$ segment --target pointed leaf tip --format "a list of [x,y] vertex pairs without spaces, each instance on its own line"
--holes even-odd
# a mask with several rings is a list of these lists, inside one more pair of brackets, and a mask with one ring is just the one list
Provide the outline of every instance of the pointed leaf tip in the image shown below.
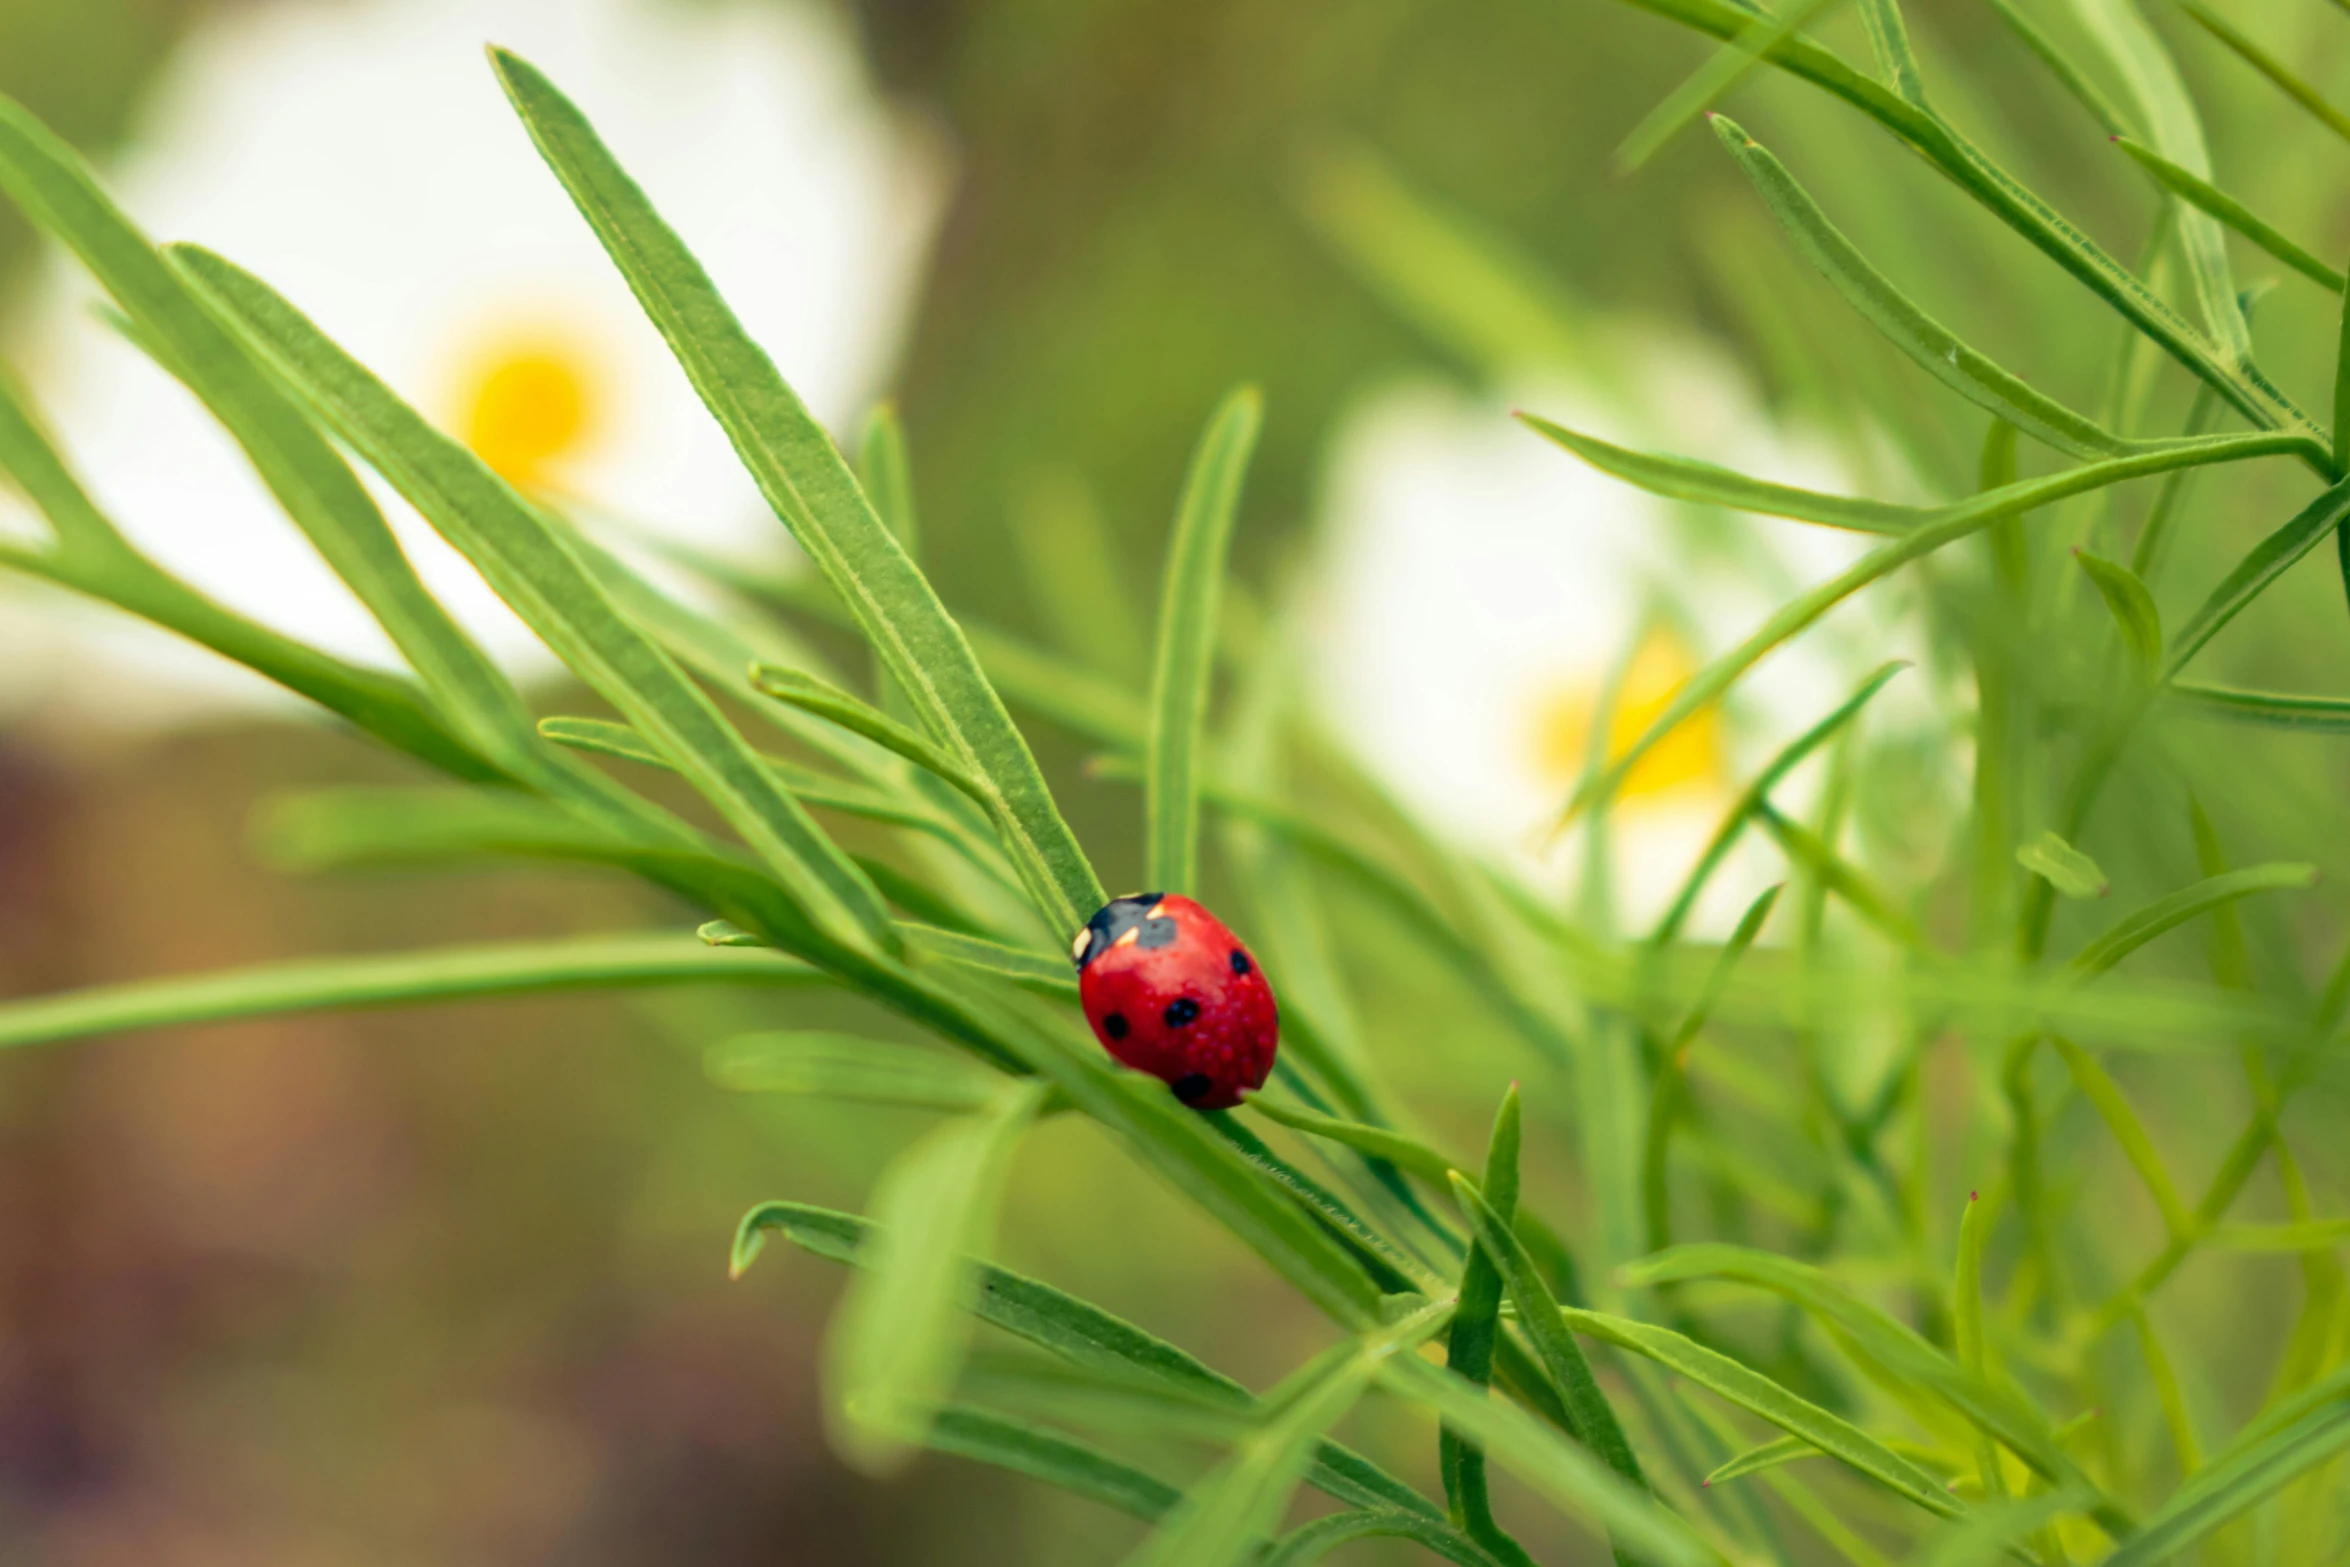
[[738,1224],[730,1249],[729,1266],[729,1281],[739,1280],[766,1246],[768,1237],[768,1206],[763,1204],[750,1210]]

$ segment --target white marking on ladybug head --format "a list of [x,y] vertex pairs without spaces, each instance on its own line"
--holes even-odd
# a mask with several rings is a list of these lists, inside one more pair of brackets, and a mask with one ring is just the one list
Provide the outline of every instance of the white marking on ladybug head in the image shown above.
[[1127,927],[1113,943],[1113,947],[1122,947],[1135,944],[1139,939],[1141,928],[1138,923]]
[[1073,962],[1082,964],[1091,942],[1093,933],[1090,927],[1081,927],[1074,938],[1071,951]]

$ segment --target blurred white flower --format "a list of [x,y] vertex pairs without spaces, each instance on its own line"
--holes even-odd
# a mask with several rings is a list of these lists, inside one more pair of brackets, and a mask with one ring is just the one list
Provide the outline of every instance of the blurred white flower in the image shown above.
[[[1579,886],[1586,858],[1578,835],[1550,831],[1592,754],[1592,724],[1617,679],[1606,749],[1620,754],[1704,663],[1753,631],[1779,602],[1850,563],[1866,541],[1795,522],[1701,513],[1656,499],[1588,466],[1508,417],[1513,405],[1625,445],[1684,452],[1768,478],[1833,491],[1847,487],[1832,462],[1777,433],[1732,366],[1682,343],[1627,331],[1613,349],[1629,385],[1562,379],[1523,389],[1515,404],[1436,383],[1397,386],[1369,399],[1343,423],[1330,458],[1312,622],[1312,676],[1320,709],[1342,740],[1400,799],[1456,839],[1556,894]],[[1835,707],[1905,636],[1884,600],[1863,600],[1764,662],[1723,706],[1687,721],[1631,772],[1608,819],[1607,877],[1622,916],[1641,928],[1665,909],[1744,780],[1779,747]],[[1751,834],[1697,907],[1696,928],[1721,932],[1784,863]],[[1803,801],[1801,776],[1781,806]]]
[[[185,43],[151,100],[135,144],[103,172],[128,211],[158,239],[196,239],[262,275],[421,409],[511,477],[702,547],[742,556],[782,553],[789,542],[507,105],[481,53],[495,41],[538,63],[585,109],[818,416],[838,428],[878,391],[899,338],[944,187],[937,146],[876,99],[846,29],[830,9],[739,0],[280,0],[221,9]],[[233,446],[188,395],[91,314],[92,286],[61,256],[32,295],[10,350],[74,461],[116,523],[167,568],[234,607],[347,657],[393,663],[390,644],[276,508]],[[49,670],[116,667],[98,702],[87,682],[50,700],[119,715],[136,685],[151,691],[150,718],[186,712],[190,688],[248,701],[269,689],[212,658],[95,612],[68,616],[70,657],[45,624]],[[536,661],[536,643],[421,521],[387,496],[387,509],[427,582],[503,660]]]

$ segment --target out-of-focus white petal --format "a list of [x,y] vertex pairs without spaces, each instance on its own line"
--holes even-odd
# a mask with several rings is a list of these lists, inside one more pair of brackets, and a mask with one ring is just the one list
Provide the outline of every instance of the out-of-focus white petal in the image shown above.
[[[590,403],[585,427],[540,477],[550,488],[701,547],[747,557],[785,553],[786,537],[507,105],[481,53],[493,41],[532,58],[581,104],[818,416],[839,425],[878,391],[899,338],[944,185],[938,148],[874,97],[847,33],[830,11],[728,0],[686,5],[652,0],[280,0],[225,11],[190,38],[157,89],[135,142],[105,173],[125,207],[154,235],[206,243],[270,281],[443,427],[464,436],[483,366],[514,345],[557,343]],[[90,284],[59,258],[23,313],[15,351],[43,408],[102,505],[159,562],[230,605],[345,656],[390,663],[388,643],[272,503],[235,449],[188,395],[90,315]],[[388,497],[386,505],[428,584],[500,655],[528,666],[544,656],[466,564]]]
[[[1623,333],[1630,372],[1605,393],[1572,376],[1497,399],[1434,383],[1394,387],[1370,397],[1344,420],[1328,461],[1320,561],[1310,601],[1313,690],[1324,717],[1371,771],[1442,830],[1556,895],[1577,886],[1585,855],[1579,836],[1549,834],[1589,742],[1559,720],[1593,712],[1615,671],[1629,668],[1612,742],[1628,741],[1685,675],[1749,635],[1783,600],[1850,565],[1868,541],[1784,520],[1718,516],[1661,501],[1590,468],[1506,416],[1513,405],[1626,444],[1684,452],[1781,481],[1834,490],[1846,483],[1823,451],[1776,431],[1733,368],[1687,342]],[[1609,818],[1609,875],[1624,914],[1637,925],[1662,912],[1746,775],[1843,699],[1865,671],[1916,640],[1881,600],[1846,605],[1743,680],[1722,715],[1691,721],[1631,784]],[[1723,930],[1781,862],[1749,841],[1699,905],[1699,929]],[[1798,809],[1808,796],[1802,776],[1778,798]]]

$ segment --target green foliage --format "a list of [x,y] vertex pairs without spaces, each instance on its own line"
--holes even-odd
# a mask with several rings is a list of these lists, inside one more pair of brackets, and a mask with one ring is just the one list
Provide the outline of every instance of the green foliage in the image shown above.
[[[918,563],[915,445],[892,411],[867,421],[853,470],[579,111],[524,61],[493,58],[523,124],[815,571],[778,584],[683,560],[745,607],[707,614],[659,589],[550,497],[520,493],[428,423],[268,286],[202,249],[151,245],[43,126],[0,105],[0,190],[92,271],[142,348],[209,408],[401,653],[405,674],[366,672],[226,613],[132,550],[69,471],[23,395],[0,384],[0,465],[53,534],[0,560],[242,661],[450,781],[287,801],[263,817],[262,847],[307,870],[552,858],[641,878],[695,910],[701,939],[662,933],[310,961],[0,1004],[0,1047],[314,1009],[691,982],[860,1010],[707,1044],[715,1085],[935,1117],[888,1166],[865,1218],[779,1201],[752,1210],[734,1238],[738,1275],[774,1233],[855,1271],[833,1325],[825,1382],[835,1444],[876,1473],[937,1450],[1055,1487],[1151,1523],[1143,1564],[1308,1563],[1357,1540],[1403,1539],[1464,1567],[1552,1560],[1555,1533],[1496,1506],[1496,1470],[1640,1563],[1857,1560],[2155,1563],[2207,1542],[2239,1559],[2331,1560],[2344,1546],[2328,1493],[2350,1434],[2345,1312],[2325,1167],[2296,1153],[2295,1100],[2333,1069],[2350,967],[2309,998],[2317,868],[2295,856],[2229,869],[2220,830],[2330,861],[2324,823],[2266,788],[2350,724],[2350,698],[2180,679],[2192,664],[2269,680],[2295,567],[2350,518],[2339,338],[2329,430],[2261,363],[2228,235],[2338,292],[2341,277],[2230,194],[2164,35],[2127,0],[2077,0],[2060,26],[1999,0],[1998,14],[2152,179],[2162,205],[2144,262],[2127,267],[1957,127],[1968,87],[1927,67],[1895,0],[1758,12],[1729,0],[1634,0],[1720,47],[1624,144],[1635,166],[1703,107],[1775,70],[1825,90],[2046,262],[2095,330],[2122,332],[2100,390],[2058,398],[1990,350],[2022,332],[1945,306],[1910,257],[1873,259],[1887,224],[1949,224],[1888,177],[1823,202],[1796,178],[1804,146],[1714,119],[1721,144],[1854,339],[1917,381],[1872,398],[1832,328],[1794,334],[1850,409],[1845,453],[1983,451],[1954,484],[1918,461],[1899,501],[1824,492],[1601,441],[1530,412],[1532,433],[1711,524],[1730,511],[1867,536],[1867,550],[1780,601],[1594,761],[1559,818],[1603,835],[1638,768],[1693,724],[1737,717],[1753,670],[1855,598],[1900,579],[1931,649],[1911,707],[1975,704],[1917,741],[1939,773],[1973,772],[1969,821],[1945,833],[1899,760],[1886,661],[1747,776],[1653,928],[1634,940],[1448,842],[1394,806],[1298,709],[1288,595],[1226,594],[1230,543],[1261,408],[1244,389],[1210,414],[1169,537],[1150,684],[1116,614],[1050,590],[1055,555],[1114,598],[1116,557],[1078,505],[1022,525],[1060,652],[953,614]],[[1289,1030],[1276,1087],[1239,1114],[1194,1114],[1087,1037],[1061,947],[1104,891],[1013,710],[1100,748],[1091,783],[1141,785],[1138,840],[1152,885],[1225,892],[1264,926]],[[991,1260],[1024,1140],[1045,1117],[1080,1117],[1241,1245],[1327,1326],[1321,1351],[1261,1398],[1165,1339]],[[1302,179],[1307,220],[1401,309],[1489,375],[1601,355],[1536,266],[1413,194],[1366,154],[1324,149]],[[539,717],[420,584],[345,451],[392,485],[477,569],[610,715]],[[2262,1252],[2302,1267],[2306,1297],[2241,1431],[2217,1441],[2219,1351],[2165,1321],[2164,1285],[2191,1258],[2228,1277]],[[1699,906],[1740,845],[1785,864],[1725,939],[1704,936]],[[1332,1438],[1347,1420],[1412,1424],[1444,1499]],[[1517,1074],[1474,1181],[1443,1151],[1448,1108]],[[2186,13],[2331,128],[2340,117],[2248,35],[2193,4]],[[2250,1105],[2232,1142],[2193,1141],[2215,1072]],[[1397,1026],[1354,1005],[1371,986],[1436,998]],[[2002,1171],[1949,1229],[1949,1165]],[[1551,1190],[1552,1144],[1578,1152],[1584,1191]],[[2209,977],[2182,972],[2183,926],[2210,935]],[[2234,486],[2224,507],[2188,498],[2192,472]],[[816,653],[848,633],[865,644],[845,674]],[[1863,71],[1826,41],[1840,25],[1871,51]],[[1301,1486],[1345,1510],[1294,1521]],[[2117,890],[2121,917],[2059,905]]]

